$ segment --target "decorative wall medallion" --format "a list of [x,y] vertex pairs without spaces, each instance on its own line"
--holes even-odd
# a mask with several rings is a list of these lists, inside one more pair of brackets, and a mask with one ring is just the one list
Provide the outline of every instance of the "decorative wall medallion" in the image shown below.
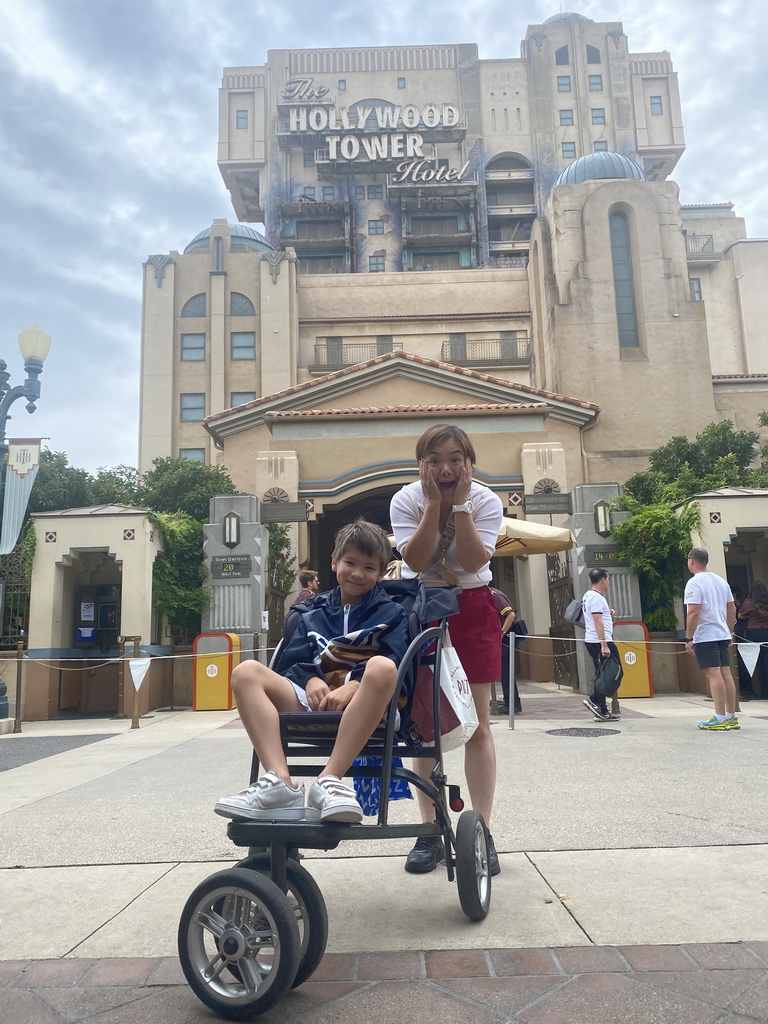
[[709,522],[712,524],[720,524],[722,521],[722,517],[720,511],[711,511],[709,514]]
[[273,284],[276,283],[280,270],[280,263],[287,258],[287,253],[280,251],[269,251],[262,253],[262,258],[268,262],[271,276]]
[[540,52],[542,45],[543,41],[547,38],[546,34],[541,32],[531,33],[529,38],[533,39],[536,43]]
[[175,265],[175,261],[168,255],[161,254],[157,255],[149,255],[147,263],[154,267],[155,279],[158,287],[160,287],[164,279],[166,267],[170,264]]
[[289,496],[287,492],[278,487],[271,487],[264,494],[263,501],[268,503],[285,502],[289,502]]
[[508,498],[507,503],[509,507],[515,508],[520,507],[523,503],[523,496],[518,490],[513,492],[508,492]]
[[45,533],[45,543],[55,543],[57,540],[57,533],[51,531]]
[[560,486],[556,480],[549,478],[542,478],[535,484],[533,494],[560,494]]
[[315,508],[314,499],[312,498],[305,499],[307,507],[308,515],[310,516],[314,515]]
[[135,529],[123,529],[123,541],[131,541],[135,540]]

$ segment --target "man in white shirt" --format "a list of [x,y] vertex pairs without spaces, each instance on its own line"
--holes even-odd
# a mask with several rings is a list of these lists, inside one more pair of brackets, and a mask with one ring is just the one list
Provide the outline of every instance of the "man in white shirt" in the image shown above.
[[[612,656],[618,659],[619,655],[616,645],[612,642],[614,610],[609,607],[605,597],[611,580],[606,570],[595,568],[589,574],[591,589],[586,592],[583,599],[585,638],[585,645],[594,663],[596,678],[601,664],[604,659]],[[606,696],[598,691],[595,687],[591,696],[582,702],[591,711],[596,718],[603,721],[616,720],[621,716],[611,714],[608,709]]]
[[725,580],[708,570],[708,552],[702,548],[692,548],[688,556],[688,568],[692,575],[686,586],[684,600],[686,607],[686,649],[696,657],[698,666],[706,676],[714,706],[715,713],[710,720],[697,722],[699,729],[714,731],[728,731],[741,728],[735,714],[736,702],[736,687],[730,670],[730,644],[736,620],[736,609],[732,592]]

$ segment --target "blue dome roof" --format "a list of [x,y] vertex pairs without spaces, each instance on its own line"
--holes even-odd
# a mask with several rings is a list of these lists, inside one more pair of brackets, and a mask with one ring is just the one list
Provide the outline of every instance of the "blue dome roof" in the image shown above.
[[[247,225],[236,223],[229,225],[232,243],[245,245],[258,251],[274,251],[275,247],[270,243],[264,235]],[[184,255],[196,249],[209,247],[211,228],[206,228],[194,237],[184,250]]]
[[547,24],[572,18],[588,21],[593,20],[574,12],[561,12],[546,19],[542,24]]
[[579,184],[586,181],[600,179],[633,179],[643,181],[647,180],[645,173],[639,165],[630,159],[618,153],[606,151],[602,151],[585,155],[571,163],[560,174],[555,182],[555,186],[565,184]]

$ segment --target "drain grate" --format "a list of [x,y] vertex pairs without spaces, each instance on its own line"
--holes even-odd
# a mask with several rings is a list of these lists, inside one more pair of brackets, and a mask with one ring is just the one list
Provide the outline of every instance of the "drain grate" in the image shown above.
[[546,735],[575,737],[594,738],[606,736],[617,735],[622,731],[615,729],[591,728],[565,728],[561,729],[547,730]]

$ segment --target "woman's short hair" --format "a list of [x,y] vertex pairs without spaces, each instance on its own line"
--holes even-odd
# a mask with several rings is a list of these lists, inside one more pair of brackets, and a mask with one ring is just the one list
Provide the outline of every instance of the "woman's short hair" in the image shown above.
[[416,456],[417,460],[425,459],[431,450],[447,441],[453,441],[462,450],[464,455],[469,458],[474,467],[476,460],[475,450],[467,434],[460,428],[454,425],[442,424],[428,428],[417,441],[416,448]]
[[349,547],[355,547],[364,554],[372,558],[378,558],[383,572],[393,556],[393,551],[388,536],[382,528],[375,524],[361,518],[346,525],[337,532],[334,538],[334,549],[332,555],[332,560],[337,561]]

